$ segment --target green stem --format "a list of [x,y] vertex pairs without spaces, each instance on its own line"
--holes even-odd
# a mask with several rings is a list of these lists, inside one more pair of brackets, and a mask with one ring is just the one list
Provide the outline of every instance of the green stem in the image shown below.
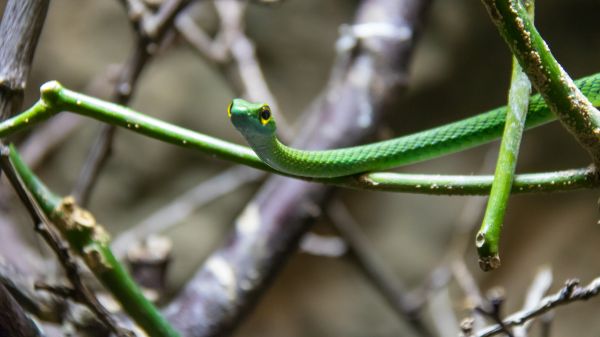
[[519,0],[482,0],[492,20],[519,63],[530,79],[533,85],[544,98],[550,108],[565,126],[591,155],[596,166],[600,166],[600,113],[579,90],[572,80],[555,59],[544,41],[529,18],[526,10]]
[[176,337],[180,336],[165,319],[151,302],[146,299],[139,288],[124,268],[113,255],[109,247],[109,239],[108,235],[102,226],[96,223],[94,217],[88,212],[78,207],[70,197],[62,199],[47,188],[33,173],[26,165],[11,144],[10,151],[10,159],[21,178],[46,215],[56,226],[67,240],[71,248],[82,257],[86,264],[95,275],[120,303],[124,311],[150,336],[171,337]]
[[[520,66],[517,59],[513,56],[513,61],[511,81],[508,97],[507,114],[492,187],[480,230],[476,236],[476,244],[479,256],[479,264],[482,270],[487,271],[496,269],[500,266],[499,247],[499,242],[507,205],[513,181],[521,141],[527,116],[531,86],[529,79]],[[533,18],[533,0],[526,2],[529,12],[529,16]]]
[[[64,109],[115,125],[125,127],[135,132],[176,145],[199,150],[229,160],[266,171],[280,174],[262,162],[250,148],[231,143],[170,124],[123,107],[62,88],[57,82],[48,82],[41,87],[41,99],[28,110],[0,124],[0,139],[50,117]],[[492,176],[453,176],[410,174],[376,172],[355,176],[332,178],[311,178],[292,176],[299,179],[351,188],[398,192],[407,192],[440,195],[488,195],[493,180]],[[517,176],[512,193],[543,192],[562,191],[576,189],[597,187],[600,183],[594,169],[580,169],[564,171]],[[540,124],[553,117],[549,115],[547,120],[536,122]],[[480,140],[481,144],[486,140]]]
[[[403,192],[434,195],[488,195],[495,177],[488,175],[477,176],[469,175],[439,175],[396,173],[381,172],[367,174],[349,179],[345,179],[337,185],[353,188],[378,191],[397,192]],[[600,176],[594,167],[541,173],[523,174],[516,175],[510,192],[516,194],[527,193],[554,192],[590,188],[596,188],[600,186]]]

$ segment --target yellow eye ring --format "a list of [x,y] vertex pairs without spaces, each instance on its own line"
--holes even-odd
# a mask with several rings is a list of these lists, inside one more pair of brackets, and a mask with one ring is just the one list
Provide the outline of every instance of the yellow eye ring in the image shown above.
[[262,125],[266,125],[269,121],[271,117],[271,111],[268,105],[265,105],[261,107],[261,110],[259,114],[260,121]]
[[231,117],[231,111],[233,104],[233,102],[232,102],[228,105],[227,110],[227,114],[230,119]]

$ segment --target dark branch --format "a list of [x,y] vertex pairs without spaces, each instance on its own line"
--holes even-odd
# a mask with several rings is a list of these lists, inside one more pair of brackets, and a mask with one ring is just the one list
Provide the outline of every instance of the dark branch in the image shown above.
[[0,121],[10,117],[20,109],[26,84],[35,50],[45,19],[49,3],[49,0],[9,0],[6,6],[0,27]]
[[[0,26],[0,121],[8,118],[20,110],[26,84],[35,50],[45,19],[49,3],[49,0],[9,0],[6,5]],[[29,270],[35,270],[34,264],[38,261],[26,243],[22,241],[15,227],[5,223],[0,230],[0,252],[11,260],[19,261],[19,268]],[[34,258],[27,261],[26,257]]]
[[43,336],[43,334],[36,325],[25,313],[7,289],[0,282],[0,336],[25,337]]
[[[571,303],[577,301],[584,301],[596,296],[600,293],[600,278],[596,278],[585,287],[581,287],[578,280],[568,280],[563,288],[554,294],[543,298],[535,308],[515,313],[503,321],[503,325],[506,327],[521,325],[533,318],[544,314],[559,306]],[[486,337],[495,335],[504,331],[501,325],[495,325],[478,332],[477,337]]]

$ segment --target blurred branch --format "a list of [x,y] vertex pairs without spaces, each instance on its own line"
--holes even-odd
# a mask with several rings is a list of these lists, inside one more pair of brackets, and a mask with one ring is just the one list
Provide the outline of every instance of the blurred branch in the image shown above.
[[[123,66],[117,81],[113,97],[113,101],[121,105],[127,105],[133,93],[140,75],[158,49],[158,45],[162,42],[166,32],[170,29],[177,14],[189,4],[192,0],[168,0],[163,3],[156,13],[151,13],[139,0],[121,0],[128,12],[130,18],[137,33],[135,46],[128,60]],[[112,125],[103,125],[99,134],[89,153],[73,191],[74,198],[84,207],[88,202],[91,192],[94,187],[100,173],[112,151],[112,145],[116,127]]]
[[112,248],[116,256],[123,256],[132,243],[149,235],[161,232],[179,223],[190,216],[195,210],[212,201],[237,189],[242,185],[253,182],[264,176],[262,172],[243,166],[234,166],[226,171],[205,181],[168,203],[149,215],[139,223],[126,230],[114,239],[112,244]]
[[[550,267],[545,266],[538,271],[527,293],[523,306],[522,311],[528,311],[534,309],[541,300],[550,287],[553,279],[552,272]],[[532,322],[531,320],[520,326],[516,326],[513,330],[515,337],[527,337],[527,331]]]
[[419,336],[433,336],[433,334],[429,331],[422,318],[421,311],[423,302],[413,301],[400,281],[380,258],[376,254],[374,248],[344,205],[339,200],[333,200],[326,211],[332,221],[332,224],[349,246],[351,255],[360,269],[380,293],[394,311],[398,317],[405,319]]
[[220,26],[218,32],[213,40],[199,27],[190,15],[190,10],[186,11],[177,17],[175,25],[179,33],[198,54],[217,65],[234,90],[235,95],[254,101],[268,102],[272,109],[278,112],[278,129],[283,139],[291,139],[289,124],[276,99],[270,90],[256,55],[254,42],[244,33],[244,19],[246,7],[246,2],[235,0],[219,0],[214,2],[220,21]]
[[[204,265],[167,309],[166,314],[184,334],[191,337],[223,335],[231,331],[254,304],[285,261],[294,252],[297,243],[312,222],[320,213],[319,205],[326,203],[331,191],[330,187],[273,176],[262,188],[236,221],[236,227],[224,245],[213,252]],[[354,46],[340,52],[336,67],[344,71],[334,71],[327,90],[316,103],[295,144],[304,148],[318,149],[347,146],[358,142],[375,127],[386,101],[397,94],[405,85],[408,59],[415,41],[412,35],[410,39],[401,40],[383,36],[373,36]],[[420,25],[428,1],[396,1],[370,0],[362,3],[358,11],[356,24],[375,23],[406,28],[412,32]],[[368,127],[356,124],[364,106],[370,107],[374,115],[370,115]],[[335,124],[335,129],[326,126]]]
[[502,320],[502,315],[501,310],[505,301],[505,291],[501,288],[493,288],[488,292],[486,300],[482,303],[474,308],[474,311],[484,316],[489,318],[495,322],[499,328],[501,333],[503,333],[508,337],[514,337],[511,329]]
[[[554,294],[543,298],[534,308],[518,312],[510,316],[503,321],[504,326],[509,327],[521,325],[529,320],[546,313],[559,306],[564,305],[578,301],[584,301],[594,297],[600,292],[600,277],[595,279],[586,286],[581,287],[578,280],[568,280],[563,288]],[[498,325],[495,325],[478,332],[477,337],[484,337],[493,336],[502,332],[502,328]]]
[[23,310],[11,295],[9,291],[0,282],[0,336],[23,337],[42,337],[44,335],[33,321],[27,316]]
[[65,309],[64,302],[52,296],[41,294],[34,289],[34,277],[22,273],[16,268],[6,263],[0,261],[0,283],[7,289],[23,308],[40,319],[45,321],[58,323],[62,321]]
[[[269,89],[257,59],[252,41],[243,32],[243,21],[246,4],[239,1],[221,0],[215,3],[220,20],[220,29],[214,41],[196,24],[190,14],[191,10],[187,10],[178,15],[175,22],[176,29],[200,55],[220,66],[219,69],[233,68],[232,71],[237,70],[238,76],[231,76],[231,71],[223,71],[223,75],[229,82],[238,96],[243,96],[253,101],[264,101],[269,102],[273,109],[278,110],[276,101]],[[121,234],[114,241],[112,247],[117,255],[123,255],[126,248],[131,242],[156,232],[163,231],[186,218],[197,208],[219,197],[236,189],[241,185],[257,180],[265,175],[248,167],[236,166],[221,174],[201,183],[149,216],[143,221]],[[289,131],[284,119],[278,129],[283,133],[282,138],[289,138]],[[128,8],[134,9],[138,6],[135,1],[129,1]]]

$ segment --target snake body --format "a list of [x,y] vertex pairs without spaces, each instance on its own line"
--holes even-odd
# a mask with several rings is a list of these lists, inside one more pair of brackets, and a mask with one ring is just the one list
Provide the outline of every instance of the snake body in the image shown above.
[[[392,139],[353,147],[319,151],[310,151],[291,148],[281,143],[276,136],[276,125],[268,105],[263,103],[251,103],[241,99],[234,99],[227,110],[234,125],[261,159],[274,169],[289,174],[307,177],[337,177],[378,170],[384,170],[428,159],[455,152],[496,139],[502,134],[506,116],[506,107],[501,107],[482,114],[431,129]],[[540,95],[536,94],[531,97],[526,123],[527,129],[552,121],[555,117]],[[575,81],[582,92],[596,107],[600,106],[600,73]]]

